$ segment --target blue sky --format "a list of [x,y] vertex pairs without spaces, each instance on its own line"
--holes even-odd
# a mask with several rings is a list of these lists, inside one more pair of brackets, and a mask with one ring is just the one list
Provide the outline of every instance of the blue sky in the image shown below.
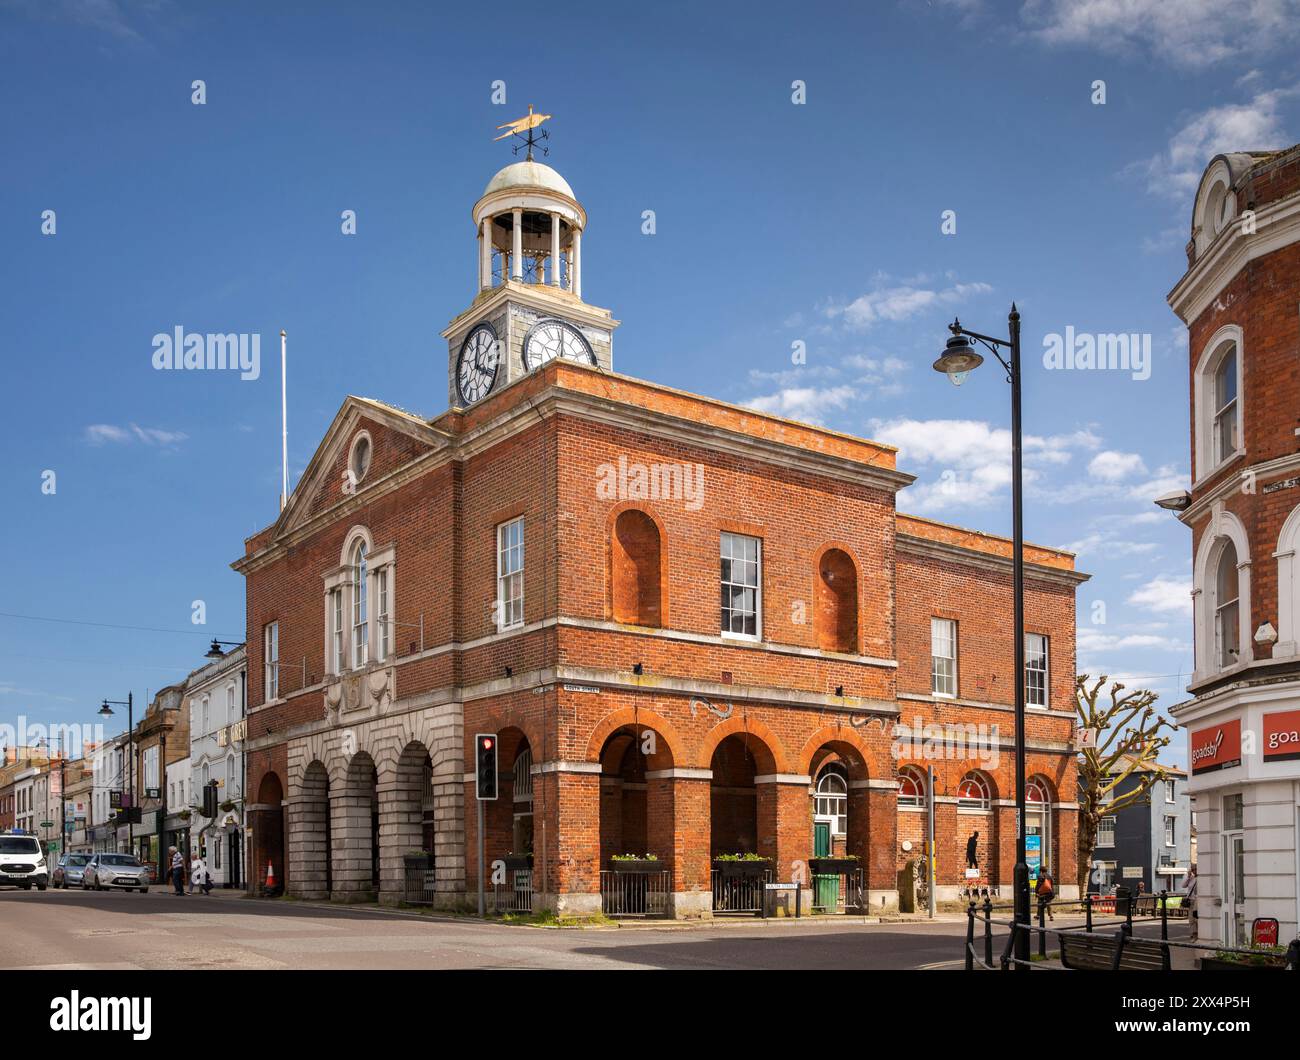
[[[920,477],[900,498],[901,509],[997,532],[1009,531],[1009,392],[999,372],[983,368],[958,390],[930,370],[954,313],[975,330],[999,332],[1013,298],[1024,314],[1029,539],[1074,549],[1093,578],[1079,593],[1081,668],[1144,677],[1171,704],[1190,669],[1189,533],[1150,498],[1187,482],[1186,337],[1163,298],[1182,272],[1194,183],[1216,150],[1276,148],[1300,140],[1295,1],[1052,0],[878,4],[663,4],[622,16],[611,5],[498,3],[455,12],[412,3],[183,3],[166,0],[0,0],[0,345],[4,366],[3,541],[9,556],[0,608],[0,721],[89,721],[100,698],[143,697],[199,665],[207,638],[243,636],[243,582],[229,567],[245,537],[275,518],[279,475],[278,330],[290,333],[290,469],[295,480],[347,392],[373,396],[434,416],[445,408],[445,348],[437,333],[473,296],[476,242],[468,211],[492,173],[513,159],[493,127],[535,105],[553,115],[550,158],[589,210],[582,293],[623,321],[614,345],[617,371],[900,444],[900,465]],[[173,330],[261,333],[262,376],[152,370],[152,336]],[[1041,362],[1044,336],[1065,331],[1151,335],[1150,378],[1117,371],[1046,371]],[[340,234],[340,212],[356,210],[357,235]],[[492,81],[506,82],[506,105],[491,104]],[[193,601],[205,601],[206,625],[191,624]],[[191,103],[193,80],[206,82],[206,104]],[[956,234],[941,232],[943,211],[956,211]],[[55,235],[41,234],[44,210],[55,210]],[[791,364],[793,342],[806,344],[807,364]],[[806,103],[791,102],[793,81],[806,82]],[[656,233],[642,234],[643,211],[655,211]]]

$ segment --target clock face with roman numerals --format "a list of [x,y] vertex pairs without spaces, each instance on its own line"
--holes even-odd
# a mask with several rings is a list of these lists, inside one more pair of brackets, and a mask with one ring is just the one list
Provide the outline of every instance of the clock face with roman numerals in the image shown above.
[[529,331],[524,341],[523,358],[525,369],[530,371],[557,357],[595,366],[597,361],[591,346],[579,330],[567,322],[554,318],[547,318],[537,322]]
[[465,338],[460,351],[457,367],[457,385],[462,402],[467,406],[483,398],[492,390],[500,365],[500,347],[494,327],[487,323],[482,323],[475,326]]

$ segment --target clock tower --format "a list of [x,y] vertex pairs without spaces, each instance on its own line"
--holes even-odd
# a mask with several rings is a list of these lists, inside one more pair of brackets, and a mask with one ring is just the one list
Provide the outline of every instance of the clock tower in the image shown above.
[[587,216],[568,183],[551,167],[532,160],[530,143],[529,157],[499,170],[471,211],[478,238],[477,294],[468,308],[451,321],[442,334],[448,341],[449,405],[464,409],[501,390],[556,356],[612,371],[612,336],[618,323],[607,310],[583,302],[582,238]]

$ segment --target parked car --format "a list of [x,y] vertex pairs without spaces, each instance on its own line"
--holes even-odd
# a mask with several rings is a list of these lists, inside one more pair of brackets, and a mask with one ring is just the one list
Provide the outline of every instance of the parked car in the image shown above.
[[18,886],[28,891],[34,885],[41,891],[45,890],[49,880],[48,869],[42,844],[36,837],[24,834],[2,833],[0,837],[0,885]]
[[83,868],[81,885],[83,889],[105,890],[112,889],[138,890],[142,893],[147,893],[150,881],[149,868],[133,855],[117,853],[95,853]]
[[84,868],[90,859],[92,855],[81,853],[72,853],[61,856],[52,874],[51,884],[55,889],[81,885]]

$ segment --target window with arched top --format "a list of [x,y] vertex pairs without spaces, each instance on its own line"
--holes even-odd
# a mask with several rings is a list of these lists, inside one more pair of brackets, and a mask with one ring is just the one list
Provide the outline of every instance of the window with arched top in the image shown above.
[[903,807],[924,807],[926,803],[926,781],[925,776],[920,769],[914,766],[905,766],[899,772],[898,806]]
[[991,805],[991,791],[987,779],[977,771],[971,771],[962,778],[957,791],[958,806],[959,810],[978,811],[987,811]]
[[620,513],[615,521],[611,546],[611,601],[612,617],[616,622],[657,627],[662,625],[661,568],[661,546],[659,530],[654,521],[644,511],[629,509]]
[[830,821],[832,835],[843,835],[847,833],[847,815],[848,791],[846,778],[838,769],[828,768],[820,776],[816,785],[814,801],[814,814],[816,818]]
[[816,591],[815,629],[818,647],[824,650],[845,653],[858,653],[858,599],[857,572],[851,557],[842,549],[832,548],[822,554],[818,562]]
[[1201,481],[1244,452],[1242,396],[1243,378],[1243,330],[1236,325],[1224,325],[1206,344],[1197,363],[1193,385],[1196,481]]
[[1032,804],[1048,805],[1051,801],[1050,793],[1045,783],[1037,778],[1031,778],[1026,784],[1026,802]]
[[367,549],[364,541],[359,541],[354,545],[351,562],[352,573],[352,632],[353,668],[359,668],[368,662],[368,621],[367,616],[369,591],[366,561]]
[[1239,572],[1236,548],[1231,540],[1225,540],[1220,551],[1215,571],[1214,606],[1215,659],[1219,669],[1234,665],[1238,662],[1240,654]]

